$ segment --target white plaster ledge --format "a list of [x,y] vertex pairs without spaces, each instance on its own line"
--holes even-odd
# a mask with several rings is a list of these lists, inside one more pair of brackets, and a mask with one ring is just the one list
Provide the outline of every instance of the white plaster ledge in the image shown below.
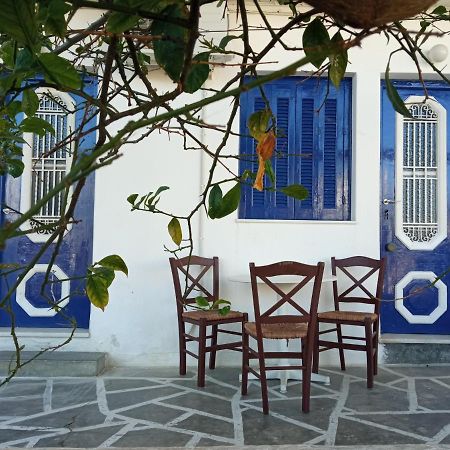
[[436,335],[414,334],[399,334],[388,333],[380,335],[380,344],[389,343],[414,343],[437,344],[450,344],[450,335]]
[[[24,328],[16,328],[16,334],[18,337],[31,338],[65,338],[69,337],[72,330],[70,329],[39,328],[34,328],[30,329]],[[75,330],[73,338],[89,338],[90,334],[89,330],[83,330]],[[0,327],[0,337],[5,337],[11,335],[10,329],[5,327]]]

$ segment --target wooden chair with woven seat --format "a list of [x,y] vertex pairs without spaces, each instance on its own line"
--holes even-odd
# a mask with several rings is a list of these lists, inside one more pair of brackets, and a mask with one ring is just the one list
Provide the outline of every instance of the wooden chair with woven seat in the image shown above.
[[[185,375],[187,354],[191,355],[198,360],[198,369],[197,384],[200,388],[205,386],[205,365],[206,353],[210,353],[209,368],[214,370],[216,361],[216,354],[218,350],[228,349],[242,352],[242,329],[244,321],[248,320],[247,314],[237,311],[230,311],[225,315],[219,314],[218,310],[186,310],[186,307],[196,303],[196,297],[202,296],[212,303],[219,299],[219,261],[217,257],[211,258],[206,258],[193,255],[178,259],[174,258],[169,259],[173,278],[178,318],[179,342],[180,361],[179,366],[180,375]],[[240,336],[238,341],[218,344],[218,333]],[[221,324],[242,323],[240,332],[218,328]],[[198,325],[199,329],[198,336],[194,336],[186,332],[186,324]],[[187,349],[187,343],[193,341],[198,342],[198,355]],[[211,327],[211,334],[207,335],[207,327]],[[210,338],[210,345],[206,344]]]
[[[309,412],[311,369],[317,317],[317,310],[324,267],[324,263],[320,262],[316,265],[308,265],[297,262],[284,261],[264,266],[257,266],[250,262],[250,271],[255,318],[255,322],[248,322],[244,324],[243,343],[242,396],[247,394],[248,376],[249,371],[260,379],[262,397],[263,413],[268,414],[269,410],[266,372],[272,370],[289,370],[294,369],[302,371],[302,408],[303,412]],[[295,352],[291,351],[265,351],[264,344],[264,339],[299,339],[301,344],[300,351]],[[264,311],[261,310],[259,294],[259,288],[264,285],[270,287],[281,298]],[[301,360],[301,364],[295,365],[266,366],[266,358],[293,358]],[[289,283],[292,287],[286,294],[276,283],[276,277],[289,276]],[[311,292],[305,295],[301,306],[295,297],[308,283],[313,283]],[[258,359],[259,365],[259,372],[250,366],[250,359]],[[257,350],[252,349],[249,344],[249,336],[256,340]],[[291,314],[281,314],[289,304],[291,308]],[[292,285],[290,282],[292,276]]]
[[[374,377],[377,372],[379,329],[379,318],[380,300],[382,292],[385,267],[385,259],[374,259],[362,256],[356,256],[343,259],[332,258],[331,263],[333,276],[341,275],[343,287],[341,287],[341,282],[333,281],[334,310],[319,313],[318,317],[313,372],[318,372],[320,352],[335,348],[339,350],[341,370],[345,370],[345,364],[344,349],[366,352],[367,366],[367,387],[372,389]],[[364,327],[365,333],[364,337],[342,335],[342,325]],[[365,304],[373,305],[372,311],[350,311],[341,309],[342,304]],[[337,341],[330,341],[323,338],[324,334],[336,332]],[[321,331],[318,328],[321,323],[333,324],[335,327]],[[364,343],[352,343],[351,341],[364,341]]]

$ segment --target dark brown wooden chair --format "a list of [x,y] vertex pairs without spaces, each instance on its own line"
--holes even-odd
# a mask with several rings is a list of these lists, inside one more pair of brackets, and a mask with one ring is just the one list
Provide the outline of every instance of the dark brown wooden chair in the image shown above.
[[[174,258],[169,259],[173,278],[178,317],[180,359],[179,368],[181,376],[186,374],[186,355],[189,354],[198,360],[198,371],[197,384],[200,388],[205,386],[205,363],[206,353],[210,353],[209,368],[214,370],[216,361],[216,354],[218,350],[228,349],[242,352],[242,331],[238,332],[219,328],[220,325],[238,322],[242,324],[248,320],[247,314],[236,311],[230,311],[225,315],[220,315],[217,310],[203,310],[199,309],[187,310],[187,306],[196,304],[196,297],[201,296],[213,303],[219,299],[219,261],[217,257],[209,258],[190,256],[178,259]],[[240,336],[240,341],[218,344],[218,332]],[[186,323],[199,326],[198,336],[194,336],[186,332]],[[198,342],[198,355],[187,349],[187,343],[192,341]],[[211,335],[207,335],[207,329],[210,325],[212,329]],[[210,338],[210,345],[206,344]]]
[[[317,310],[324,267],[324,263],[320,262],[316,265],[308,265],[297,262],[285,261],[269,265],[256,267],[254,263],[250,263],[250,271],[255,317],[255,322],[249,322],[244,325],[243,344],[242,395],[247,395],[248,372],[252,373],[260,380],[263,406],[263,413],[268,415],[269,409],[266,372],[272,370],[289,370],[294,369],[302,371],[302,408],[303,412],[309,412],[311,369],[317,317]],[[301,347],[299,352],[288,351],[280,352],[264,351],[264,339],[300,339]],[[265,311],[261,311],[259,295],[259,288],[264,285],[269,286],[280,298],[276,301]],[[295,358],[301,360],[301,364],[297,365],[266,366],[266,358]],[[276,280],[270,278],[284,275],[296,276],[292,284],[289,283],[290,290],[286,293],[278,286]],[[313,283],[311,293],[305,295],[301,305],[294,298],[309,282]],[[249,365],[251,359],[259,359],[259,372]],[[252,349],[249,345],[249,336],[256,340],[257,350]],[[291,314],[283,314],[281,308],[291,306]]]
[[[378,260],[362,256],[356,256],[342,259],[331,258],[332,275],[341,275],[341,282],[333,281],[334,311],[319,312],[318,318],[313,372],[317,373],[319,365],[319,353],[336,347],[339,351],[341,370],[345,370],[344,349],[366,352],[367,364],[367,387],[372,389],[374,376],[377,372],[379,329],[379,317],[380,301],[382,293],[385,265],[385,259]],[[342,325],[347,325],[364,327],[365,333],[364,337],[342,335]],[[351,304],[353,309],[355,304],[365,304],[374,305],[371,312],[340,310],[343,303]],[[337,335],[337,342],[325,340],[322,336],[335,331]],[[319,332],[320,323],[332,324],[336,326]],[[364,343],[352,343],[352,341],[364,341]],[[359,271],[359,275],[355,275],[355,271]],[[376,277],[375,281],[371,277]],[[371,282],[372,286],[368,286]]]

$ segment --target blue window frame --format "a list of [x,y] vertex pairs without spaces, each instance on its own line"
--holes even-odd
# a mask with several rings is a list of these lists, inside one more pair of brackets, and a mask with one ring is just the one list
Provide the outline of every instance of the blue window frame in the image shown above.
[[[277,188],[292,184],[301,184],[309,190],[309,197],[301,202],[279,192],[267,190],[260,192],[248,185],[244,185],[239,212],[240,219],[350,220],[351,131],[352,87],[351,79],[347,78],[342,81],[339,89],[335,89],[326,79],[320,78],[289,77],[264,85],[264,91],[277,121],[277,143],[272,162],[275,174]],[[265,104],[259,89],[253,89],[241,95],[240,134],[240,174],[246,170],[257,171],[256,142],[248,133],[247,120],[252,113],[265,108]],[[266,174],[264,182],[265,186],[271,186]]]

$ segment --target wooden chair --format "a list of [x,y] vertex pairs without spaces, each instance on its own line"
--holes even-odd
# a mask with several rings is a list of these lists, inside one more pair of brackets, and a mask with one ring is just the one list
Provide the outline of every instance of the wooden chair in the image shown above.
[[[197,256],[190,256],[179,259],[173,258],[169,259],[173,278],[178,318],[180,361],[179,365],[180,375],[186,375],[186,355],[189,354],[198,360],[198,371],[197,384],[200,388],[205,386],[205,363],[206,353],[210,353],[209,368],[214,370],[216,361],[216,354],[218,350],[228,349],[238,351],[242,351],[242,331],[238,332],[219,328],[219,325],[238,322],[242,324],[248,320],[247,314],[236,311],[231,311],[223,316],[216,310],[186,310],[186,306],[197,303],[195,298],[199,296],[205,297],[210,303],[219,299],[219,261],[217,257],[211,258],[205,258]],[[239,336],[239,341],[221,344],[217,344],[219,332]],[[199,326],[199,333],[197,337],[186,332],[186,323]],[[187,349],[187,343],[192,341],[198,342],[198,355]],[[207,335],[207,329],[210,325],[212,329],[211,335]],[[208,286],[208,281],[212,284],[212,288]],[[210,345],[206,344],[210,338]]]
[[[319,353],[334,348],[339,350],[341,370],[345,370],[344,349],[366,352],[367,362],[367,387],[372,389],[374,376],[377,372],[379,329],[379,314],[385,266],[385,259],[378,260],[362,256],[356,256],[344,259],[331,258],[332,275],[337,275],[337,269],[344,276],[344,280],[349,281],[350,285],[340,289],[338,281],[333,281],[334,311],[319,312],[318,317],[313,372],[317,373],[319,365]],[[365,333],[364,337],[347,336],[342,334],[342,325],[350,325],[364,327]],[[341,310],[341,303],[356,304],[365,304],[374,305],[371,312]],[[325,340],[322,336],[331,332],[337,332],[337,342]],[[335,328],[319,331],[320,323],[334,324]],[[365,271],[365,275],[355,275],[355,269]],[[367,286],[369,278],[376,288]],[[364,341],[364,343],[353,343],[347,341]],[[371,280],[374,275],[377,280]]]
[[[266,372],[272,370],[287,370],[294,369],[302,371],[302,408],[303,412],[309,412],[311,369],[317,317],[317,310],[324,267],[324,263],[320,262],[316,265],[308,265],[297,262],[286,261],[269,265],[256,267],[254,263],[250,263],[250,271],[255,317],[255,321],[244,323],[243,344],[242,395],[247,395],[248,371],[260,378],[263,408],[263,413],[268,414],[269,410]],[[288,351],[282,352],[264,351],[264,339],[300,339],[301,348],[299,352]],[[259,287],[266,284],[281,298],[266,310],[261,312],[259,296]],[[302,359],[301,364],[297,365],[266,366],[266,358],[291,358]],[[294,276],[290,291],[286,293],[277,286],[276,279],[270,278],[284,275]],[[309,282],[313,282],[312,290],[305,302],[305,306],[301,306],[293,297],[298,294]],[[259,372],[250,367],[250,359],[259,359]],[[283,314],[280,310],[285,304],[291,306],[292,314]],[[249,336],[256,340],[257,350],[252,349],[249,345]]]

